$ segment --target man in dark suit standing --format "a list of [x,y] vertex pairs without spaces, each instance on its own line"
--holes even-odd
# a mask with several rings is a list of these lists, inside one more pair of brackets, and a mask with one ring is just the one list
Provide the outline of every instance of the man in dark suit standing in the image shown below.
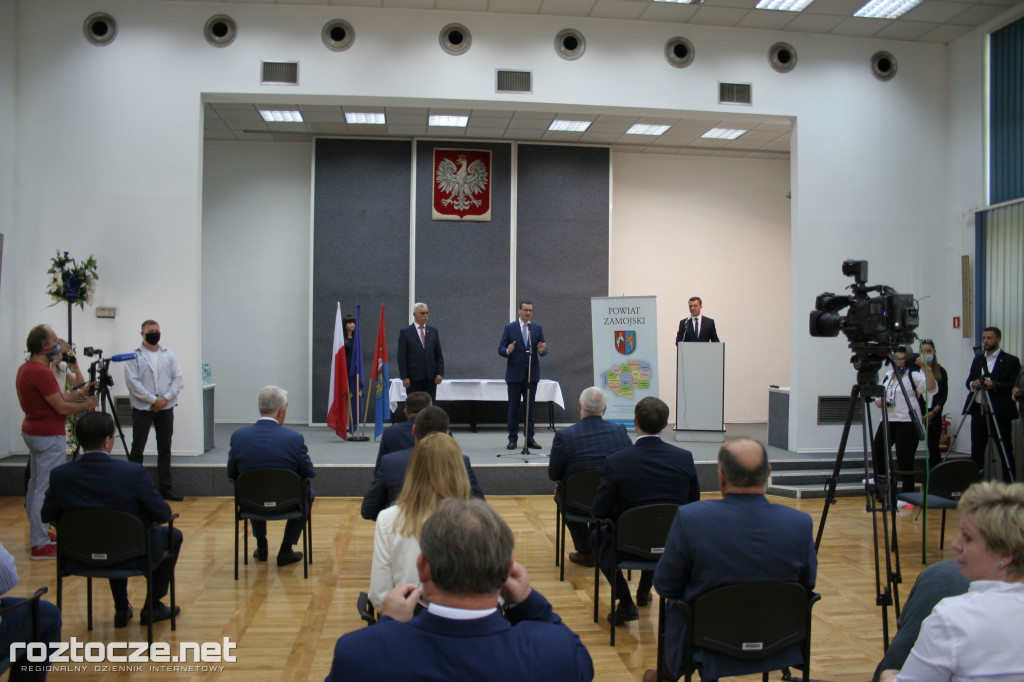
[[675,343],[684,342],[719,342],[714,320],[701,315],[702,305],[702,299],[698,297],[691,297],[688,301],[689,317],[680,321]]
[[380,437],[379,448],[375,467],[379,467],[381,458],[388,453],[413,447],[415,440],[413,433],[413,425],[418,412],[432,405],[432,400],[429,394],[423,391],[416,391],[408,394],[406,399],[404,411],[407,421],[400,422],[385,428]]
[[[231,434],[227,467],[228,479],[235,480],[247,470],[258,468],[279,468],[295,472],[303,479],[316,477],[316,471],[312,464],[302,435],[283,426],[287,411],[287,392],[277,386],[266,386],[259,392],[258,407],[261,417],[255,424],[238,429]],[[277,566],[283,566],[301,561],[302,552],[293,551],[292,547],[300,538],[304,523],[303,519],[288,519],[286,523],[284,535],[277,557]],[[265,521],[251,520],[251,527],[257,546],[253,556],[259,561],[268,561],[267,527]],[[310,489],[309,502],[311,506],[314,495]]]
[[[551,451],[548,470],[549,479],[560,482],[564,486],[566,480],[573,475],[587,470],[602,469],[607,455],[632,445],[624,425],[606,421],[602,419],[607,407],[607,401],[604,391],[597,387],[589,387],[582,392],[578,404],[581,419],[577,424],[560,430],[555,434]],[[576,551],[569,554],[570,561],[587,566],[593,566],[595,559],[588,526],[584,523],[566,522]]]
[[[513,559],[514,538],[510,527],[483,501],[447,497],[423,524],[417,566],[421,588],[407,583],[396,586],[383,601],[380,620],[373,626],[347,633],[338,640],[327,682],[358,680],[365,682],[426,679],[474,680],[480,682],[587,682],[593,678],[593,661],[577,635],[563,624],[544,597],[531,588],[525,568]],[[425,611],[413,619],[414,611],[421,598],[428,604]],[[498,609],[499,594],[507,606],[507,619]]]
[[[747,582],[797,582],[811,592],[815,585],[817,565],[811,518],[808,514],[782,505],[769,503],[765,496],[770,467],[763,444],[749,439],[733,439],[722,445],[718,457],[718,475],[722,499],[706,500],[680,507],[671,526],[664,550],[654,575],[654,584],[660,595],[681,600],[692,605],[699,596],[718,587]],[[702,663],[701,680],[736,676],[767,669],[779,669],[803,663],[800,644],[796,643],[771,656],[765,669],[765,659],[751,660],[733,658],[716,652],[696,650],[694,661]],[[665,665],[661,679],[675,680],[682,675],[682,649],[685,621],[681,608],[666,604]],[[654,670],[647,670],[643,682],[654,682],[658,677]]]
[[505,378],[508,394],[508,450],[517,449],[519,422],[519,407],[529,391],[529,400],[526,406],[527,436],[527,447],[540,450],[540,445],[534,440],[534,407],[537,386],[540,380],[539,357],[547,354],[547,346],[541,326],[532,322],[533,306],[532,301],[520,301],[518,312],[518,319],[505,325],[498,349],[498,354],[507,359]]
[[[163,500],[152,479],[141,464],[111,459],[109,454],[115,442],[114,420],[109,414],[98,412],[85,412],[76,423],[75,434],[84,453],[75,460],[54,469],[50,476],[50,485],[43,503],[41,517],[46,522],[58,523],[64,513],[84,508],[107,509],[125,512],[137,517],[146,525],[170,521],[172,513],[169,505]],[[151,539],[152,595],[148,595],[140,616],[142,625],[171,618],[171,609],[160,601],[168,592],[170,577],[182,543],[182,532],[175,527],[172,537],[168,525],[153,528]],[[125,628],[134,613],[128,599],[126,577],[108,580],[115,605],[115,628]],[[169,548],[172,553],[162,561],[158,559]],[[175,616],[181,609],[175,606]],[[85,568],[80,564],[71,568]]]
[[444,360],[437,328],[426,324],[429,317],[428,305],[419,301],[413,307],[414,324],[402,328],[399,333],[397,353],[400,377],[407,392],[423,391],[429,394],[432,400],[436,400],[436,386],[442,382],[444,373]]
[[[973,391],[978,391],[970,405],[972,450],[971,455],[981,468],[985,466],[985,454],[990,435],[994,439],[999,439],[996,433],[989,434],[988,424],[982,409],[983,392],[991,399],[995,422],[1002,436],[1002,445],[1009,464],[1000,456],[1003,480],[1007,482],[1012,481],[1016,471],[1012,437],[1012,421],[1018,417],[1011,395],[1014,385],[1021,370],[1020,359],[1000,350],[1001,332],[998,327],[986,327],[982,334],[982,347],[984,354],[975,356],[965,385]],[[983,367],[988,371],[983,373]]]
[[[372,482],[364,497],[361,509],[361,516],[368,520],[376,520],[379,513],[387,507],[393,504],[401,492],[413,447],[388,453],[379,459]],[[449,419],[447,414],[441,407],[429,406],[417,413],[413,428],[414,437],[417,441],[432,433],[448,433]],[[484,494],[476,479],[468,456],[462,455],[474,496],[484,500]]]
[[[691,452],[663,442],[659,434],[667,424],[669,407],[656,397],[647,397],[638,402],[634,411],[634,423],[638,437],[633,445],[608,456],[605,462],[600,484],[592,505],[592,513],[596,518],[616,520],[627,510],[644,505],[665,503],[683,505],[700,499],[699,481]],[[629,587],[620,570],[611,575],[610,542],[601,542],[598,557],[598,564],[609,581],[616,580],[616,592],[621,599],[608,618],[616,626],[638,619],[637,605],[646,606],[650,605],[653,571],[642,571],[635,605],[629,591]]]

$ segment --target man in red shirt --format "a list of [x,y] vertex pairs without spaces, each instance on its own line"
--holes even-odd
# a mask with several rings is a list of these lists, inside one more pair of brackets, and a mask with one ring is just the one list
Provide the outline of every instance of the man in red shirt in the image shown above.
[[68,415],[94,409],[98,403],[98,396],[89,394],[89,386],[66,392],[61,389],[49,365],[59,354],[61,350],[56,333],[48,325],[37,325],[29,333],[25,344],[30,357],[17,371],[16,388],[21,407],[25,414],[22,426],[22,436],[29,449],[30,476],[26,497],[26,509],[30,526],[31,560],[52,559],[56,558],[56,548],[49,535],[48,524],[44,524],[40,517],[40,512],[47,489],[51,470],[66,459],[66,419]]

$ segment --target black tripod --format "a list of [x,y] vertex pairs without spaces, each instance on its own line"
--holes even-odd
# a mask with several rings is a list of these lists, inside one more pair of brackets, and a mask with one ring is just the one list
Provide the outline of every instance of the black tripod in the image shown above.
[[[898,544],[896,532],[896,509],[893,499],[894,485],[890,455],[889,424],[886,406],[883,401],[881,422],[884,450],[884,470],[877,471],[873,458],[869,458],[869,444],[873,444],[870,406],[874,400],[885,397],[885,391],[878,381],[878,371],[886,360],[892,365],[892,357],[879,356],[879,349],[870,347],[854,348],[855,354],[851,361],[858,372],[858,383],[852,387],[851,396],[833,472],[826,480],[827,493],[815,541],[816,550],[820,547],[829,508],[835,501],[835,493],[857,404],[863,405],[862,433],[864,445],[863,458],[866,502],[872,516],[875,569],[876,605],[882,607],[883,651],[889,647],[888,606],[893,605],[898,619],[900,610],[898,588],[901,581]],[[894,373],[907,405],[911,405],[904,382]],[[910,407],[910,413],[920,436],[923,431],[916,412]],[[884,576],[881,566],[884,557]]]
[[531,409],[531,390],[532,382],[533,346],[528,346],[524,348],[527,357],[527,376],[525,400],[523,407],[523,429],[524,445],[521,452],[516,455],[509,455],[509,453],[498,453],[497,457],[508,456],[521,456],[524,463],[528,462],[530,456],[539,457],[548,457],[548,454],[530,452],[528,444],[531,439],[529,437],[529,428],[530,420],[533,415]]
[[[982,375],[977,387],[971,390],[963,406],[961,421],[953,435],[950,447],[951,451],[976,399],[980,396],[979,407],[986,424],[987,442],[984,460],[978,464],[987,471],[991,471],[992,467],[987,466],[989,462],[998,459],[1009,476],[1011,482],[1015,481],[1015,472],[1005,448],[1002,431],[996,418],[991,396],[990,389],[985,388],[985,380],[991,380],[991,374],[988,369],[987,362],[983,358],[981,364]],[[993,479],[996,475],[992,473],[988,478]]]
[[[129,457],[129,451],[120,421],[110,393],[110,388],[115,383],[109,373],[110,358],[103,359],[102,350],[89,347],[84,349],[85,355],[98,357],[91,364],[89,368],[89,382],[95,386],[94,390],[100,394],[100,411],[104,413],[108,412],[108,405],[124,450],[125,456]],[[73,455],[73,459],[77,457],[80,444]]]

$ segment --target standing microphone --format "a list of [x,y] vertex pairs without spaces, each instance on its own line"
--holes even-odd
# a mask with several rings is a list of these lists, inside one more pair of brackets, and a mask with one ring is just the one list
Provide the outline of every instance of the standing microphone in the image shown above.
[[122,362],[135,359],[139,356],[137,352],[131,352],[129,353],[118,354],[111,357],[110,360],[114,362]]

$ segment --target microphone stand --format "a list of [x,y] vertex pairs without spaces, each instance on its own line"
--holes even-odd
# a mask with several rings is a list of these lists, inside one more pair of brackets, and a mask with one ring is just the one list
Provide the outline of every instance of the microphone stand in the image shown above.
[[[531,345],[523,348],[527,358],[527,377],[524,410],[524,423],[523,427],[524,445],[518,456],[522,456],[524,463],[528,462],[530,456],[541,457],[548,457],[547,454],[530,452],[528,444],[530,440],[528,436],[529,422],[531,415],[531,398],[532,374],[533,346],[531,337]],[[528,331],[532,327],[532,323],[528,322],[526,324]],[[504,456],[508,453],[498,453],[498,457]]]

